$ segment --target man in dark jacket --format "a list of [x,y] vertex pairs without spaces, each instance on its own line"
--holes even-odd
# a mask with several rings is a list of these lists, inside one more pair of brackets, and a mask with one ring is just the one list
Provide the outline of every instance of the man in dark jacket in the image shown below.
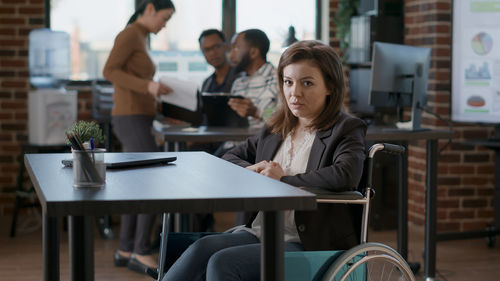
[[214,29],[209,29],[202,32],[199,39],[200,48],[208,64],[209,64],[215,68],[214,73],[206,79],[204,81],[202,85],[201,92],[205,92],[214,93],[218,92],[229,93],[233,82],[237,77],[235,70],[229,63],[226,53],[228,49],[225,37],[221,31]]

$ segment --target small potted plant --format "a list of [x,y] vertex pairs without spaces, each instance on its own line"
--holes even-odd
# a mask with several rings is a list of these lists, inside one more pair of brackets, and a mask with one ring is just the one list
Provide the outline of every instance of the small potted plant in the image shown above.
[[[67,136],[66,141],[67,144],[72,145],[72,144],[68,136],[78,136],[80,140],[84,145],[86,149],[94,147],[98,147],[99,145],[104,143],[104,137],[101,129],[97,123],[93,121],[89,121],[79,120],[70,127],[65,131]],[[90,143],[93,142],[93,145]]]
[[66,130],[66,142],[72,146],[73,164],[73,169],[74,181],[73,185],[76,189],[94,187],[103,188],[105,184],[105,170],[104,155],[105,149],[96,149],[97,146],[105,141],[101,130],[97,123],[90,121],[86,121],[80,120]]

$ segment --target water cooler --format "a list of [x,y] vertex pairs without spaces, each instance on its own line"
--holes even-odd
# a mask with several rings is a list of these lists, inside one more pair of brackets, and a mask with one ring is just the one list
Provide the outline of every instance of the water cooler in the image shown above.
[[28,121],[29,143],[39,145],[56,145],[65,143],[65,136],[64,131],[77,120],[77,93],[74,91],[66,91],[63,87],[69,80],[71,71],[70,64],[70,42],[68,33],[57,31],[53,31],[46,28],[32,30],[29,35],[29,60],[30,82],[34,89],[28,92]]

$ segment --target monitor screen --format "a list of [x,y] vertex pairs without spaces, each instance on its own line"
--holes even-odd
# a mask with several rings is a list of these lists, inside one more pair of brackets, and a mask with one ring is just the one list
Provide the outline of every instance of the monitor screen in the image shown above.
[[[420,130],[422,112],[427,102],[427,85],[429,72],[431,48],[426,48],[386,43],[374,42],[372,60],[372,67],[370,85],[370,94],[369,98],[370,104],[376,108],[375,111],[383,115],[382,111],[387,110],[395,111],[395,118],[375,118],[381,120],[387,119],[384,125],[395,125],[399,128],[416,130]],[[403,107],[411,107],[411,120],[403,122]]]
[[427,85],[430,61],[430,49],[396,44],[375,42],[373,47],[372,68],[370,86],[370,104],[376,107],[411,107],[414,99],[422,108],[426,103],[426,97]]

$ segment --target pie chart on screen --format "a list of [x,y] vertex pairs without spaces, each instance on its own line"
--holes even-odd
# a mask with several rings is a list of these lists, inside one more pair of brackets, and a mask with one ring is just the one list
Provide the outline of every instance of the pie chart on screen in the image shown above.
[[480,32],[474,36],[471,42],[471,46],[474,52],[478,55],[484,55],[488,54],[491,50],[493,46],[493,41],[492,37],[488,34],[484,32]]

